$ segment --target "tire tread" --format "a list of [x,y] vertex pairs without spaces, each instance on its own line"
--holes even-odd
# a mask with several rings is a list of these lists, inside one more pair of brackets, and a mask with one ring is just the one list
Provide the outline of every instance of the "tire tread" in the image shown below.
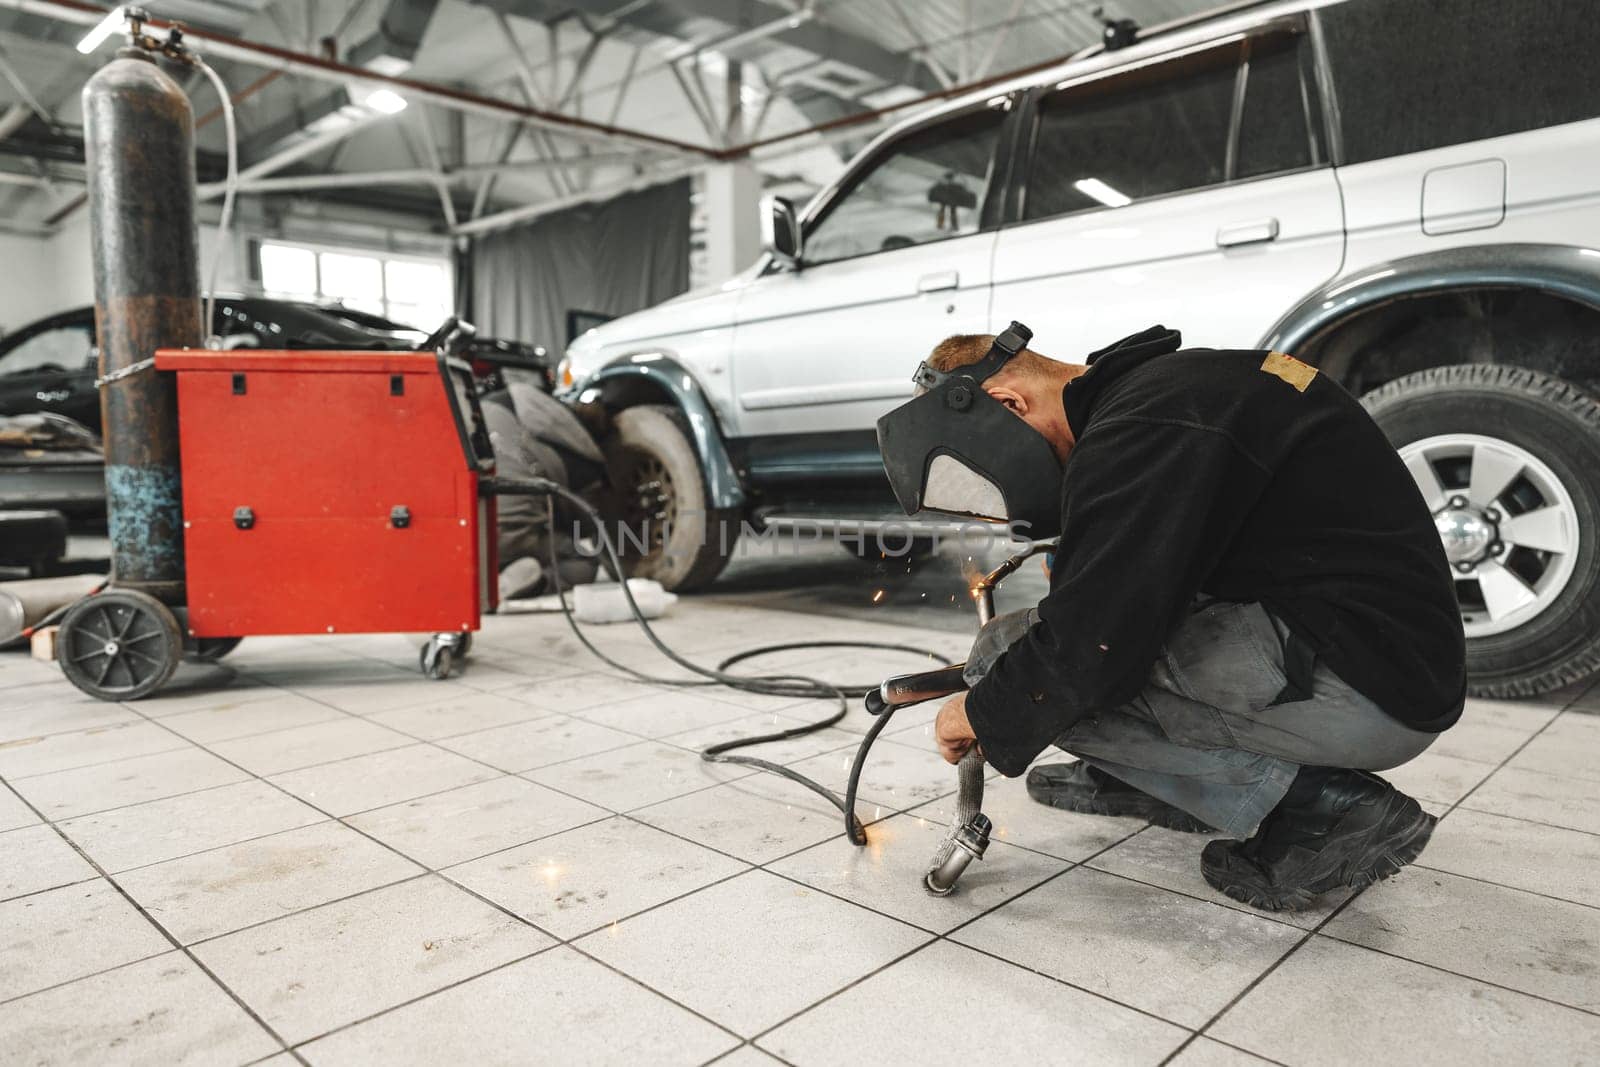
[[[1505,364],[1463,364],[1430,368],[1398,378],[1364,395],[1360,401],[1374,417],[1420,396],[1434,394],[1443,389],[1484,393],[1502,397],[1510,393],[1535,399],[1571,416],[1600,439],[1600,404],[1590,393],[1556,377],[1524,367]],[[1587,644],[1564,657],[1560,662],[1518,674],[1493,678],[1469,677],[1468,691],[1471,696],[1502,699],[1536,696],[1568,686],[1600,672],[1600,633],[1595,633]]]

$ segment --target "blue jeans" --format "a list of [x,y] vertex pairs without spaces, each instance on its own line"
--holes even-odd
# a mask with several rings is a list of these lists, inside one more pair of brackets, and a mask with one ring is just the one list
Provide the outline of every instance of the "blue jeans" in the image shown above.
[[1302,764],[1380,771],[1397,766],[1421,754],[1437,736],[1405,727],[1319,662],[1315,667],[1309,699],[1273,704],[1287,683],[1283,655],[1288,629],[1258,604],[1214,601],[1200,604],[1169,638],[1144,690],[1130,704],[1082,719],[1056,740],[1057,746],[1139,790],[1182,809],[1232,837],[1247,838],[1284,795]]

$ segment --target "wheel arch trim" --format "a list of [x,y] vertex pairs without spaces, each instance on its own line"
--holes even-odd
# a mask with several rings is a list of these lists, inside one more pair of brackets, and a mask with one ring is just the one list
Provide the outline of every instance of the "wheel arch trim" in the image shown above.
[[717,509],[742,507],[745,502],[745,492],[724,443],[714,412],[703,388],[688,369],[669,353],[658,350],[646,350],[617,357],[574,385],[567,395],[581,399],[586,391],[597,389],[604,392],[608,386],[624,385],[642,379],[661,392],[682,412],[689,430],[690,443],[698,458],[706,484],[708,504]]
[[1257,345],[1261,348],[1293,353],[1313,338],[1359,313],[1400,298],[1479,288],[1516,288],[1537,290],[1600,310],[1600,250],[1576,246],[1529,244],[1499,244],[1447,249],[1382,262],[1330,282],[1308,294],[1278,320]]

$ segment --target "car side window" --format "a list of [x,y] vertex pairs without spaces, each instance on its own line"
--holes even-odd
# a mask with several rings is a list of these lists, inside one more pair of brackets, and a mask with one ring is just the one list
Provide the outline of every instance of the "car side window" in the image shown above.
[[1303,35],[1282,34],[1250,40],[1246,51],[1242,79],[1243,97],[1236,142],[1233,178],[1246,179],[1327,164],[1328,156],[1309,40]]
[[23,341],[0,359],[0,375],[57,367],[66,370],[79,370],[88,363],[92,347],[92,338],[89,328],[81,325],[68,325],[45,330]]
[[1039,104],[1033,156],[1023,203],[1023,218],[1032,220],[1101,207],[1120,207],[1150,197],[1217,184],[1225,180],[1232,106],[1238,63],[1237,44],[1167,63],[1061,88],[1045,96]]
[[1305,35],[1281,26],[1251,38],[1082,83],[1064,85],[1040,99],[1022,213],[1025,220],[1124,206],[1144,199],[1328,163],[1308,42]]
[[990,183],[1004,111],[987,107],[910,133],[881,151],[808,230],[804,247],[804,261],[809,265],[921,244],[978,232],[983,201]]
[[1508,3],[1503,0],[1451,0],[1447,3],[1354,0],[1320,10],[1343,132],[1344,163],[1352,164],[1600,117],[1600,80],[1594,76],[1594,56],[1600,41],[1595,6],[1590,0],[1550,0],[1535,4]]

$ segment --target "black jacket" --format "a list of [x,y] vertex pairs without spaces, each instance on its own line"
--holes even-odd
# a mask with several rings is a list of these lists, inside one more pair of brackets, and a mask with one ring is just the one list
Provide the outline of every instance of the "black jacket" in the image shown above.
[[1440,732],[1459,718],[1465,691],[1465,647],[1452,576],[1429,512],[1399,456],[1358,402],[1329,377],[1285,356],[1259,351],[1179,350],[1179,334],[1157,326],[1090,356],[1090,370],[1066,386],[1061,397],[1076,440],[1062,480],[1062,536],[1038,622],[967,696],[968,716],[988,761],[1008,776],[1017,774],[1081,716],[1128,702],[1143,688],[1166,638],[1198,595],[1238,602],[1259,601],[1316,651],[1319,659],[1394,718],[1418,730]]

